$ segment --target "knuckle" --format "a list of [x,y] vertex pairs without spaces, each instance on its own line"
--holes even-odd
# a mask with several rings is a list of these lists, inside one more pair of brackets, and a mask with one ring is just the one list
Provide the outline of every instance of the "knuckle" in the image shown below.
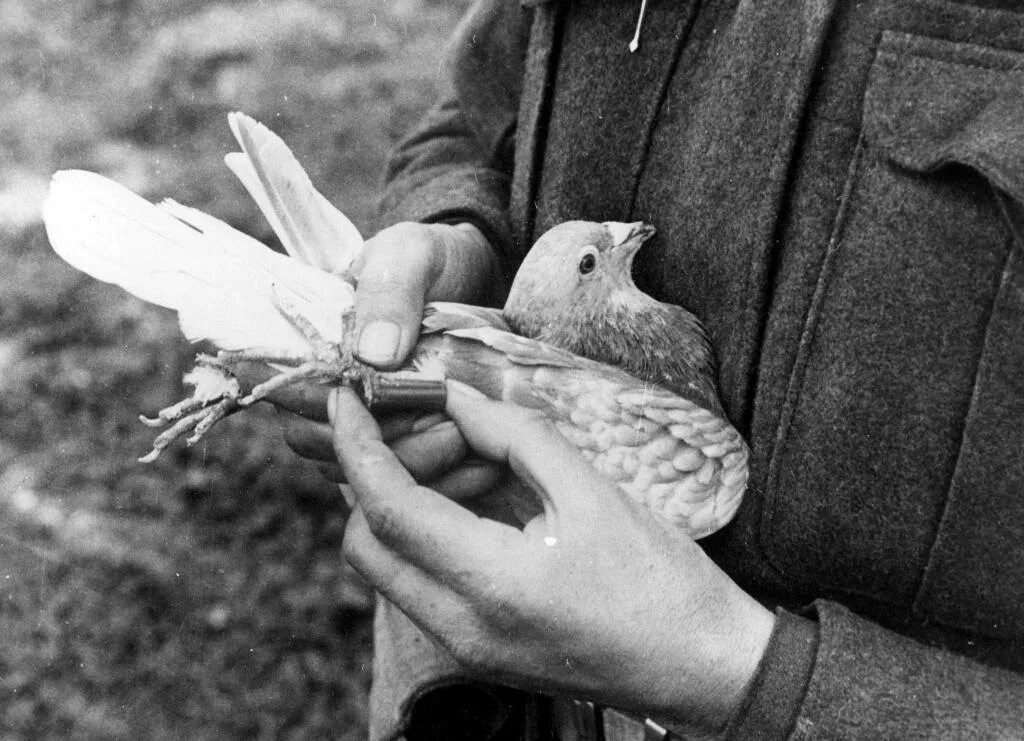
[[456,437],[457,431],[449,435],[441,434],[422,436],[408,436],[395,441],[392,448],[396,456],[405,468],[420,482],[433,481],[455,468],[464,459],[466,452],[465,444],[460,437]]
[[409,261],[429,263],[437,249],[437,241],[433,236],[428,225],[412,222],[399,222],[380,231],[371,239],[367,241],[365,247],[364,270],[368,268]]
[[342,542],[342,554],[346,561],[358,569],[361,551],[358,541],[359,537],[358,530],[354,527],[349,527]]
[[439,638],[441,643],[462,669],[472,674],[485,673],[494,669],[496,663],[493,651],[477,630],[463,630],[458,632],[449,631]]
[[400,515],[394,506],[386,502],[379,502],[364,510],[368,531],[379,541],[386,544],[392,543],[399,539],[402,532]]
[[342,468],[338,464],[320,463],[317,467],[320,474],[326,481],[337,484],[342,484],[347,483],[347,479]]
[[510,417],[510,421],[515,425],[519,427],[529,428],[534,431],[543,432],[549,429],[555,430],[555,428],[549,416],[541,409],[513,404],[505,404],[502,408]]
[[443,243],[442,230],[449,227],[406,221],[394,224],[383,229],[365,244],[365,266],[400,263],[412,263],[425,268],[434,267],[443,256]]
[[478,619],[488,632],[499,636],[517,634],[523,625],[531,621],[534,613],[532,591],[515,573],[508,570],[494,574],[486,584],[481,584],[476,588],[473,601]]
[[290,420],[287,422],[283,422],[281,427],[285,443],[293,452],[302,457],[310,457],[309,453],[312,447],[309,438],[308,430],[304,427]]
[[350,518],[343,537],[342,546],[342,554],[346,561],[361,574],[365,574],[369,541],[371,537],[365,525],[365,521],[358,516]]
[[517,415],[516,424],[521,432],[519,441],[531,440],[535,442],[557,440],[562,440],[563,436],[553,420],[540,410],[519,408],[514,411]]
[[525,423],[533,428],[536,433],[547,436],[554,436],[561,437],[561,434],[553,421],[548,417],[542,413],[536,410],[530,410]]
[[494,596],[488,603],[486,609],[481,611],[491,630],[500,635],[507,635],[513,633],[524,621],[527,616],[527,611],[523,609],[522,601],[509,597],[502,597]]

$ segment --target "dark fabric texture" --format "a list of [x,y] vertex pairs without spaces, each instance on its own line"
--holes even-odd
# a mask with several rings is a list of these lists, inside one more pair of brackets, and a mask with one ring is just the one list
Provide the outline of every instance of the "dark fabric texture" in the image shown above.
[[526,715],[526,695],[514,690],[496,687],[479,687],[472,685],[460,685],[437,689],[425,695],[415,707],[405,732],[405,741],[521,741]]
[[514,275],[518,252],[508,217],[508,206],[522,63],[528,29],[523,20],[524,12],[514,3],[480,3],[471,8],[453,36],[443,95],[419,125],[398,147],[385,175],[386,185],[381,204],[378,222],[385,226],[400,221],[445,222],[466,221],[479,227],[495,247],[508,275]]
[[638,53],[626,50],[636,24],[637,2],[586,0],[516,3],[478,0],[454,43],[447,96],[398,152],[390,170],[384,220],[468,218],[489,233],[509,272],[543,229],[566,219],[649,220],[659,232],[636,258],[637,281],[651,295],[693,310],[705,323],[718,355],[723,407],[751,444],[751,482],[735,522],[703,543],[709,554],[742,586],[771,608],[816,604],[807,619],[783,617],[735,730],[747,738],[943,738],[1024,737],[1024,455],[1024,243],[1024,13],[1018,3],[915,0],[744,2],[737,0],[649,0]]
[[987,669],[962,657],[926,646],[883,629],[823,600],[815,605],[821,628],[816,668],[812,676],[805,700],[791,738],[796,739],[840,738],[845,739],[1024,739],[1024,684],[1019,676],[1004,670]]

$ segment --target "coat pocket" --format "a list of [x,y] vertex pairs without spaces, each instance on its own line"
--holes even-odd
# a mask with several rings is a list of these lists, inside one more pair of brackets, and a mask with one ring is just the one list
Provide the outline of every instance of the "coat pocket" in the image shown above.
[[1024,625],[1024,548],[1012,540],[1024,533],[1024,456],[1011,452],[1024,442],[1024,269],[1007,222],[1024,201],[1024,54],[888,31],[881,39],[865,92],[861,139],[807,322],[768,486],[762,536],[768,557],[786,577],[818,594],[851,595],[906,608],[949,625],[1000,634],[999,626]]

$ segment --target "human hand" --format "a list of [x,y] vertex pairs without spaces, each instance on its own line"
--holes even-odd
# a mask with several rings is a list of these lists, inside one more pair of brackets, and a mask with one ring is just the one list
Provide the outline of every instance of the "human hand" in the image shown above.
[[351,391],[338,389],[332,403],[334,446],[358,502],[345,535],[345,554],[352,565],[377,589],[444,646],[471,675],[532,690],[587,699],[632,710],[704,733],[721,729],[738,706],[768,642],[775,618],[727,577],[694,542],[602,478],[546,420],[531,411],[482,399],[461,384],[450,383],[447,411],[477,454],[509,466],[542,498],[544,510],[521,530],[480,517],[417,483],[383,441],[382,431]]
[[[472,454],[456,424],[444,414],[399,413],[377,418],[382,441],[390,447],[394,455],[419,483],[428,484],[436,491],[451,499],[462,502],[479,513],[509,521],[513,515],[508,505],[502,505],[500,497],[486,495],[498,486],[505,473],[500,466]],[[338,463],[332,441],[333,435],[329,424],[279,408],[278,416],[287,445],[299,456],[316,462],[322,475],[329,480],[338,483],[346,483],[345,474]]]
[[499,273],[496,257],[483,234],[472,224],[445,225],[404,222],[383,229],[365,243],[362,251],[351,270],[358,281],[356,295],[356,355],[361,361],[384,370],[392,370],[400,366],[409,354],[417,339],[425,301],[436,300],[476,303],[484,299],[497,286]]
[[[388,443],[403,466],[421,483],[427,483],[447,497],[464,502],[479,498],[498,484],[505,473],[500,466],[471,454],[456,424],[442,413],[399,412],[381,416],[377,421],[384,442]],[[327,420],[328,387],[314,383],[300,383],[277,389],[266,399],[274,404],[285,442],[294,453],[317,464],[322,475],[330,481],[344,483],[345,479],[334,450],[332,429]],[[245,388],[268,380],[276,372],[262,363],[239,363],[236,369]],[[480,502],[478,511],[495,514],[502,509],[494,497],[490,503]]]
[[[448,225],[405,222],[386,228],[366,242],[351,271],[357,280],[355,346],[359,359],[387,370],[402,364],[417,339],[424,303],[429,300],[480,301],[495,285],[498,273],[496,258],[482,233],[471,224]],[[456,426],[441,415],[395,414],[380,419],[385,441],[393,443],[396,455],[420,482],[427,482],[454,499],[468,498],[492,488],[501,474],[498,468],[474,457],[466,458],[466,446]],[[296,384],[276,391],[267,399],[276,405],[287,445],[299,455],[317,462],[326,478],[340,482],[344,480],[336,461],[325,413],[327,388],[314,384]],[[241,369],[246,388],[268,379],[273,373],[264,365]]]

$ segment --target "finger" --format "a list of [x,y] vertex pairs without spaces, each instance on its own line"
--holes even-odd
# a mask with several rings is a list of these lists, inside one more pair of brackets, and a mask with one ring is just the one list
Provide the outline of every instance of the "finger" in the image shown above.
[[[489,461],[471,458],[463,461],[457,466],[430,480],[424,480],[419,483],[427,483],[431,489],[451,500],[464,503],[490,493],[504,479],[507,469]],[[321,475],[328,481],[335,483],[348,483],[341,464],[321,462],[317,467]],[[531,513],[536,515],[536,507]],[[480,510],[473,509],[478,515]]]
[[[461,502],[481,496],[489,492],[503,479],[506,469],[491,462],[479,459],[462,460],[455,466],[430,479],[414,477],[420,483],[427,484],[433,490],[449,499]],[[341,464],[321,462],[317,464],[318,472],[327,480],[334,483],[348,483]]]
[[[514,506],[501,492],[503,480],[508,477],[508,468],[498,468],[495,464],[481,461],[474,465],[461,467],[448,474],[441,481],[430,484],[432,489],[440,491],[471,511],[479,517],[497,521],[521,530],[524,520],[518,517]],[[518,563],[514,567],[521,570],[524,564]]]
[[354,510],[356,505],[354,493],[352,492],[351,487],[344,483],[338,484],[338,490],[342,497],[345,504],[344,514],[347,520]]
[[419,482],[432,482],[452,469],[464,459],[467,451],[466,443],[456,424],[450,419],[421,433],[401,437],[391,442],[390,447],[401,463],[413,476]]
[[[300,457],[333,464],[337,460],[333,445],[333,433],[329,423],[312,421],[303,415],[297,414],[286,409],[278,408],[278,419],[286,444]],[[457,437],[460,450],[464,452],[465,444],[454,424],[444,415],[440,413],[422,414],[404,413],[378,419],[383,441],[391,441],[404,436],[432,432],[434,428],[447,423],[448,435],[453,438]],[[319,415],[326,421],[326,402]]]
[[[422,460],[418,459],[409,462],[404,458],[401,447],[392,449],[400,463],[418,483],[429,484],[431,488],[449,499],[460,500],[486,491],[487,483],[500,479],[500,472],[494,473],[493,464],[488,464],[488,469],[481,463],[470,466],[464,471],[456,465],[461,461],[433,460],[428,457]],[[336,463],[320,462],[317,467],[322,476],[329,481],[336,483],[348,483],[343,467]]]
[[[446,472],[437,478],[429,482],[430,488],[455,501],[462,502],[480,497],[493,491],[504,478],[507,469],[495,463],[471,456],[463,460],[460,465]],[[479,514],[479,510],[474,510]]]
[[365,580],[386,598],[392,602],[429,634],[437,635],[446,625],[463,624],[462,617],[466,612],[465,602],[442,581],[438,581],[382,543],[374,536],[362,508],[356,507],[349,518],[344,537],[344,553],[347,561]]
[[[420,483],[433,481],[455,467],[465,457],[466,445],[456,425],[444,415],[439,413],[425,416],[404,415],[380,421],[382,439],[389,443],[402,464]],[[286,443],[292,451],[301,457],[320,462],[320,472],[329,482],[342,483],[345,479],[334,449],[332,427],[327,423],[312,422],[298,415],[280,410],[278,414]],[[410,434],[409,430],[418,431]]]
[[382,438],[385,442],[391,441],[403,436],[428,431],[435,426],[450,421],[447,416],[439,412],[430,413],[412,412],[403,412],[376,417],[381,430]]
[[345,477],[344,472],[340,464],[320,463],[317,467],[321,476],[330,482],[340,484],[347,484],[347,480]]
[[342,467],[375,538],[401,556],[430,574],[452,580],[464,589],[477,590],[502,563],[515,562],[519,549],[519,533],[513,529],[475,516],[464,508],[429,489],[419,486],[381,439],[379,430],[372,417],[350,390],[342,388],[335,391],[332,409],[335,448]]
[[335,463],[337,459],[333,446],[331,426],[325,422],[315,422],[297,414],[279,408],[277,415],[280,426],[286,443],[291,450],[302,458],[330,463]]
[[360,271],[356,296],[356,354],[360,360],[381,369],[390,370],[397,368],[409,354],[418,335],[427,290],[442,268],[436,264],[435,253],[418,231],[391,227],[367,242],[367,255]]
[[[390,443],[391,450],[400,463],[412,476],[417,482],[430,484],[446,475],[462,462],[466,452],[466,444],[456,425],[449,420],[442,426],[417,435],[403,437]],[[328,463],[321,464],[321,472],[328,480],[340,483],[346,481],[343,468],[339,465]],[[331,459],[336,460],[336,454],[332,445],[330,452]]]
[[487,399],[471,388],[457,382],[449,381],[446,411],[458,425],[472,449],[493,460],[507,462],[512,471],[540,495],[546,508],[588,510],[597,499],[593,496],[581,497],[575,495],[579,490],[619,492],[617,488],[593,468],[573,445],[568,442],[551,423],[534,413],[511,405]]

